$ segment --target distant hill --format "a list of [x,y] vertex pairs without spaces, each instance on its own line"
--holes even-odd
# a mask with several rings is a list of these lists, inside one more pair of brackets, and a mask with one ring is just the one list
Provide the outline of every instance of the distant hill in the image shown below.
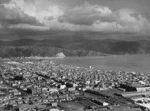
[[0,57],[23,57],[38,56],[46,57],[46,56],[50,57],[52,56],[54,57],[57,53],[62,52],[67,56],[105,56],[106,54],[94,51],[78,50],[73,50],[61,48],[54,47],[40,46],[21,46],[19,47],[0,47]]
[[83,39],[77,40],[79,39],[61,40],[63,39],[59,40],[41,40],[23,39],[19,39],[21,40],[9,41],[0,41],[0,56],[29,56],[33,55],[50,56],[56,55],[58,52],[62,52],[67,56],[96,56],[108,54],[145,54],[150,53],[150,41],[146,40],[129,41],[121,40],[110,39],[96,40]]

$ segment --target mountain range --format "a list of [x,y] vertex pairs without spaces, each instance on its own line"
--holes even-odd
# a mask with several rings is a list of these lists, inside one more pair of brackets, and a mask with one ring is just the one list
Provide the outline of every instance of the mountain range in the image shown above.
[[142,40],[128,41],[124,40],[108,39],[92,39],[94,40],[81,38],[79,39],[56,39],[50,40],[46,39],[42,40],[24,39],[22,39],[11,41],[0,41],[0,56],[4,57],[23,56],[32,56],[30,55],[38,56],[36,55],[45,56],[53,56],[59,52],[63,52],[68,56],[90,56],[109,55],[128,54],[146,54],[150,53],[150,41],[148,40]]

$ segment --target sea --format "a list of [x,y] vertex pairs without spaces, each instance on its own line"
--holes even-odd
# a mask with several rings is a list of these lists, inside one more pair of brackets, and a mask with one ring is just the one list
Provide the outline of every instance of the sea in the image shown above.
[[139,54],[135,55],[117,55],[103,56],[81,57],[66,57],[62,59],[59,59],[55,60],[55,63],[58,64],[72,65],[73,66],[85,67],[87,68],[92,66],[93,67],[100,70],[107,70],[112,71],[110,70],[119,71],[127,71],[141,73],[145,73],[150,74],[150,54]]

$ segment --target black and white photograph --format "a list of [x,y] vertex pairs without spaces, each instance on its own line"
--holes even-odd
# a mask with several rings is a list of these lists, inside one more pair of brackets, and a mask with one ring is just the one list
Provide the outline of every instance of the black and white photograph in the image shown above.
[[0,111],[150,111],[150,0],[0,0]]

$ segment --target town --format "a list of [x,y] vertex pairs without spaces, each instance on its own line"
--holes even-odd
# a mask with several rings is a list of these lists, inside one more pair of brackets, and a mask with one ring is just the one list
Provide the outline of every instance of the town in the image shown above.
[[88,68],[59,64],[55,64],[55,58],[25,58],[21,58],[5,59],[1,59],[0,70],[0,110],[5,111],[150,111],[150,75],[148,74],[132,72],[118,71],[112,71],[98,70],[91,66]]

